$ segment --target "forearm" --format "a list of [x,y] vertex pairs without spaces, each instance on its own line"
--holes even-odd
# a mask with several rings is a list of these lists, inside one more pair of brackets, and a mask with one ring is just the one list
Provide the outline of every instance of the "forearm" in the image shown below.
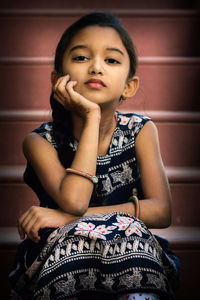
[[118,211],[134,215],[135,213],[135,209],[132,203],[131,202],[127,202],[127,203],[115,205],[107,206],[89,207],[84,216],[88,216],[94,214],[108,213],[111,212]]
[[[139,200],[140,209],[139,218],[142,222],[143,221],[148,228],[162,228],[171,225],[167,223],[169,223],[171,218],[171,211],[169,207],[161,208],[157,203],[158,200],[154,199],[147,199],[143,200]],[[135,206],[133,202],[129,202],[125,203],[116,205],[108,206],[93,207],[89,207],[84,216],[88,216],[94,214],[108,213],[111,212],[118,211],[122,212],[135,216],[136,211],[135,210]]]
[[[96,174],[96,167],[98,148],[99,138],[99,134],[100,118],[98,113],[93,113],[85,122],[78,146],[74,159],[70,167],[91,174]],[[77,177],[77,176],[73,175],[72,178],[73,176],[76,181]],[[85,178],[84,181],[85,183]]]
[[[96,174],[96,168],[98,148],[99,134],[99,128],[100,118],[98,118],[96,114],[92,114],[85,122],[78,146],[74,159],[71,165],[71,168],[94,175]],[[71,213],[77,213],[82,215],[88,207],[92,192],[94,187],[92,182],[86,178],[81,176],[70,173],[66,173],[66,174],[62,182],[60,192],[64,197],[59,200],[59,206],[65,211]]]

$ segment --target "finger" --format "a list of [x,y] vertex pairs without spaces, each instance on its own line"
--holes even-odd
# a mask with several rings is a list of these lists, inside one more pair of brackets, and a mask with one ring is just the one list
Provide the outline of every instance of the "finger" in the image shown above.
[[38,242],[40,238],[38,234],[39,226],[39,218],[33,218],[29,220],[30,221],[26,223],[23,228],[26,234],[32,241],[37,242]]
[[37,219],[31,226],[29,229],[28,235],[29,237],[32,241],[37,243],[38,241],[39,243],[40,238],[39,233],[38,235],[39,230],[41,227],[39,219]]
[[18,232],[21,240],[23,240],[25,237],[25,233],[22,227],[20,226],[22,225],[18,225]]
[[71,76],[67,75],[63,77],[62,78],[59,82],[59,83],[56,87],[58,91],[65,91],[66,89],[65,88],[68,82],[70,82],[70,77]]
[[20,227],[20,234],[21,232],[23,239],[25,234],[28,236],[29,236],[29,233],[30,229],[35,222],[38,217],[37,216],[34,212],[33,208],[31,208],[25,215],[21,221],[20,219],[20,224],[19,229]]
[[57,86],[54,95],[55,95],[55,99],[62,105],[67,109],[71,110],[71,98],[68,92],[68,84],[70,87],[71,88],[77,84],[76,80],[71,82],[69,79],[70,77],[66,75],[60,82]]
[[71,99],[72,98],[79,96],[80,98],[80,96],[74,89],[74,88],[77,84],[77,81],[69,81],[66,86],[66,89]]
[[25,237],[25,232],[22,225],[27,216],[29,212],[29,211],[25,212],[18,220],[18,232],[20,236],[21,239],[24,239]]
[[55,91],[54,93],[54,99],[58,101],[61,105],[64,105],[65,101],[65,98],[60,95],[58,95]]
[[[65,97],[66,98],[59,96],[61,95],[56,95],[58,94],[54,93],[54,97],[56,101],[57,101],[66,109],[70,110],[71,108],[70,100]],[[69,96],[68,97],[69,99]]]
[[69,81],[70,77],[68,74],[67,75],[59,77],[57,81],[56,82],[56,83],[53,88],[54,92],[56,90],[63,80],[65,80]]
[[74,88],[75,85],[77,85],[77,81],[73,80],[75,81],[68,81],[66,85],[67,88],[74,91],[75,92],[73,88]]
[[68,82],[69,82],[70,78],[70,76],[68,75],[61,77],[58,81],[55,86],[55,90],[57,93],[61,93],[62,94],[66,91],[65,87]]
[[56,82],[53,86],[52,88],[54,92],[62,79],[61,77],[59,78],[58,78]]

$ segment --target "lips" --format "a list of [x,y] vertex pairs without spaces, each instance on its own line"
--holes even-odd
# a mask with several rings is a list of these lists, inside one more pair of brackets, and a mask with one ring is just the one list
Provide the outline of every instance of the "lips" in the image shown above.
[[84,83],[86,84],[90,87],[94,88],[98,88],[96,89],[106,87],[105,83],[101,80],[99,79],[92,78],[90,79],[86,82]]

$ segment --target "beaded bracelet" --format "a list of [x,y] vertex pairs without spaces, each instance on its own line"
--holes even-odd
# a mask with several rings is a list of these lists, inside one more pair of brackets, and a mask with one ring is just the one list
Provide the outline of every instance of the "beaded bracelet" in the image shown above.
[[86,178],[90,180],[94,184],[98,183],[98,179],[97,177],[81,171],[75,169],[69,168],[68,168],[64,170],[68,173],[72,173]]
[[129,198],[129,202],[133,202],[135,206],[135,217],[138,218],[139,218],[140,209],[139,205],[139,201],[137,197],[138,196],[132,196]]

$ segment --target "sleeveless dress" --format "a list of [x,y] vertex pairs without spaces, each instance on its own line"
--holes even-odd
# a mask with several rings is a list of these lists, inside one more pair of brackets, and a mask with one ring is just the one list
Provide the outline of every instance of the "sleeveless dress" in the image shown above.
[[[67,299],[77,296],[81,299],[117,299],[117,295],[136,292],[155,293],[159,295],[161,299],[174,299],[174,292],[179,284],[179,261],[175,254],[168,248],[168,241],[151,233],[143,222],[131,215],[117,211],[83,217],[78,220],[57,229],[47,228],[39,231],[41,239],[39,243],[34,243],[28,237],[19,245],[13,267],[9,276],[12,288],[24,299]],[[95,188],[90,201],[90,206],[102,206],[126,203],[131,195],[137,195],[138,199],[143,199],[140,175],[135,154],[135,140],[139,132],[150,118],[136,114],[124,114],[117,112],[117,125],[112,137],[108,153],[97,158],[97,170],[98,184]],[[24,181],[37,193],[41,207],[58,208],[57,204],[51,198],[43,188],[30,164],[28,162],[24,175]],[[34,131],[43,137],[57,149],[52,132],[52,121],[43,124]],[[79,143],[75,140],[69,144],[70,151],[75,152]]]

